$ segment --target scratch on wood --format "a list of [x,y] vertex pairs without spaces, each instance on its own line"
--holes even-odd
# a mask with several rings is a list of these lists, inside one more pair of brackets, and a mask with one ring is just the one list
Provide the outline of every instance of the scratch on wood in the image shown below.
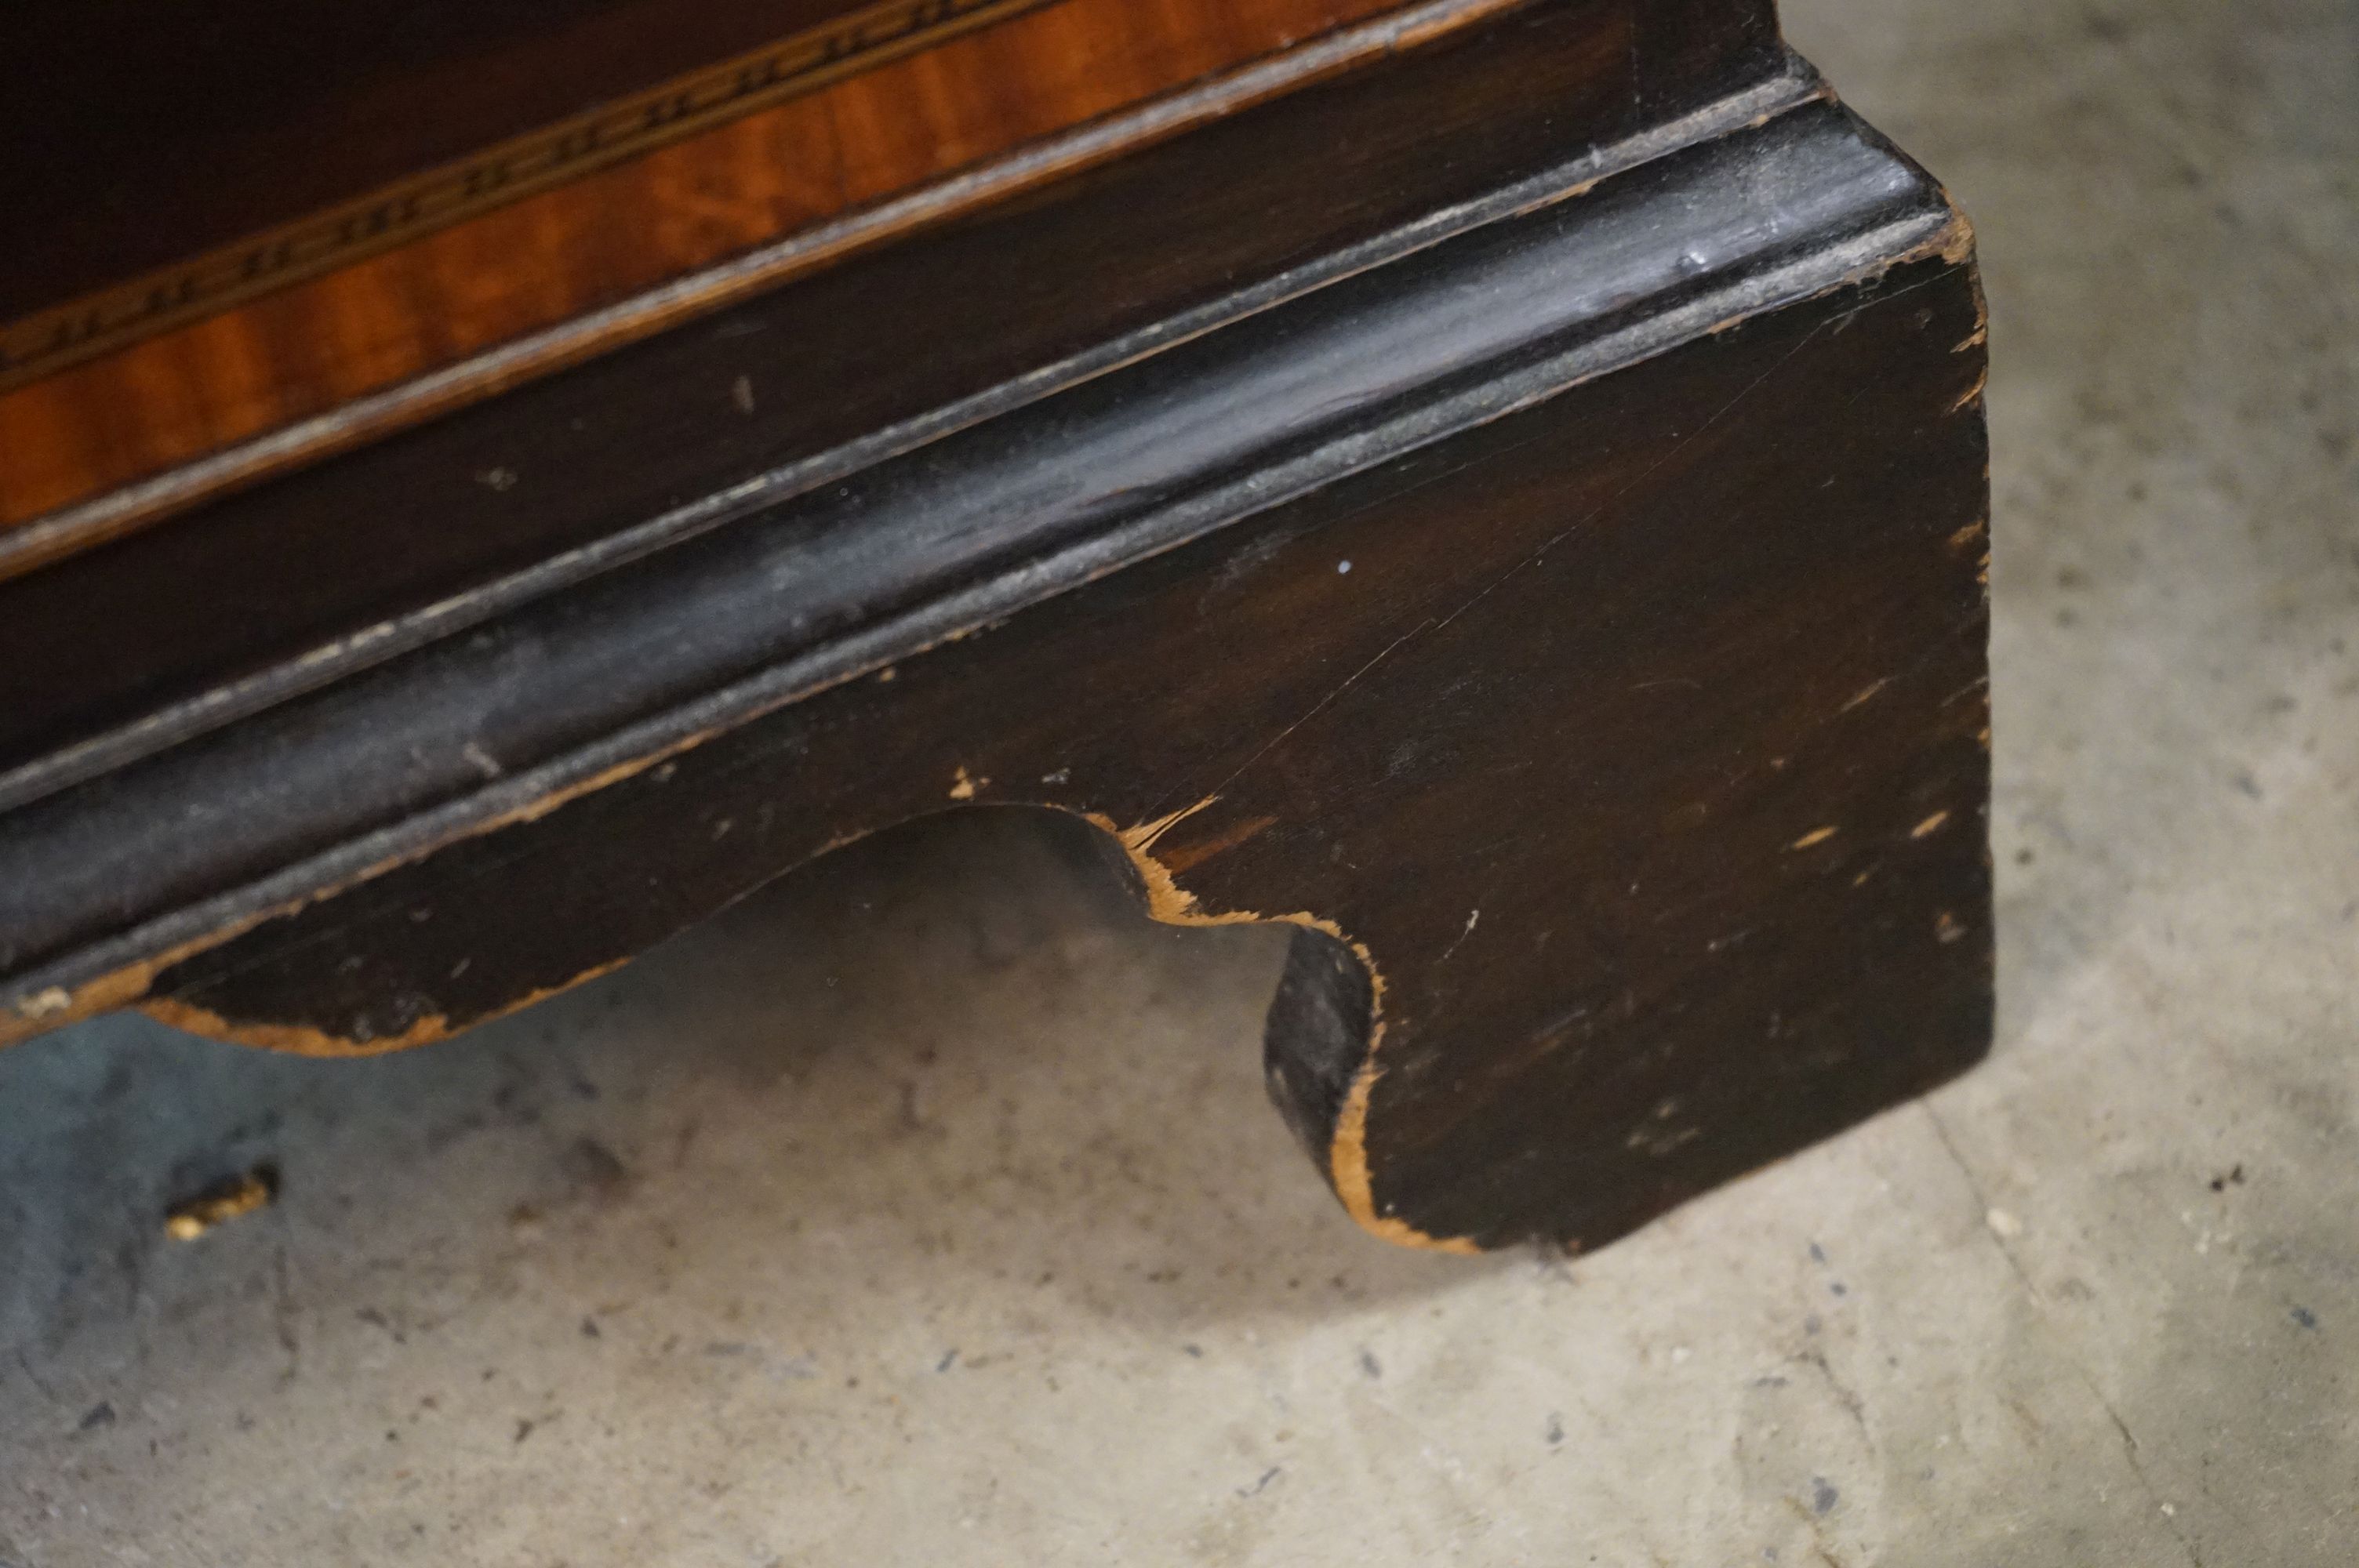
[[1329,692],[1301,716],[1277,733],[1222,782],[1220,788],[1225,788],[1324,709],[1404,644],[1429,629],[1438,629],[1436,622],[1429,618],[1395,639]]
[[1948,406],[1947,413],[1955,414],[1970,406],[1983,396],[1987,384],[1988,373],[1985,369],[1978,373],[1971,386]]
[[1887,676],[1875,681],[1854,696],[1843,705],[1838,713],[1846,713],[1870,701],[1891,683],[1892,677]]
[[447,1015],[434,1014],[418,1019],[400,1033],[361,1042],[341,1037],[310,1026],[237,1021],[172,997],[149,997],[136,1002],[136,1010],[174,1028],[219,1041],[310,1057],[348,1058],[385,1054],[448,1039],[459,1033],[509,1015],[624,967],[626,957],[598,964],[554,986],[537,989],[482,1015],[454,1024]]
[[1951,264],[1964,263],[1973,256],[1975,247],[1975,234],[1972,222],[1955,204],[1944,188],[1941,198],[1950,207],[1950,220],[1930,243],[1930,248]]
[[1190,806],[1127,830],[1118,830],[1117,834],[1128,847],[1140,854],[1148,850],[1172,827],[1214,805],[1220,797],[1214,794],[1206,796]]
[[1180,847],[1165,852],[1159,858],[1171,872],[1179,874],[1246,842],[1276,824],[1278,819],[1273,816],[1263,816],[1247,819],[1210,839]]
[[1481,912],[1479,908],[1473,910],[1460,933],[1439,956],[1434,961],[1433,968],[1437,970],[1450,960],[1473,933],[1479,925]]

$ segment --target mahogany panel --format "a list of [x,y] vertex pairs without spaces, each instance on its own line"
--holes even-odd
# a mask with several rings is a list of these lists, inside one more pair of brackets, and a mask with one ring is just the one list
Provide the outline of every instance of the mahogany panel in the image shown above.
[[[56,333],[47,322],[0,326],[15,363],[1,362],[0,424],[0,527],[26,521],[223,448],[308,418],[845,214],[1397,6],[1398,0],[1209,0],[1187,5],[1141,5],[1135,0],[1060,0],[613,164],[219,310],[155,330],[145,319],[117,320],[49,355]],[[222,225],[161,210],[137,227],[171,259],[190,257]],[[62,287],[58,272],[23,278],[11,300],[80,292],[120,267],[75,246],[45,244],[95,268],[94,276]],[[1497,10],[1502,0],[1443,0],[1443,16]],[[1093,157],[1175,127],[1144,121]],[[47,228],[61,236],[105,228],[95,219],[60,218]],[[116,206],[104,184],[82,190],[83,206],[103,212]],[[185,285],[171,267],[153,275],[153,291],[173,297]],[[225,197],[225,211],[259,214],[271,203]],[[871,239],[938,211],[875,223]],[[7,158],[12,180],[38,158]],[[184,312],[171,305],[155,319],[169,323]]]
[[[904,232],[1506,9],[1509,0],[1222,0],[1146,5],[1132,0],[1059,0],[444,228],[386,251],[0,392],[0,576],[21,571],[238,485],[427,417]],[[1535,0],[1533,13],[1596,13],[1625,31],[1625,48],[1597,81],[1658,119],[1773,70],[1779,50],[1767,0]]]
[[41,243],[0,248],[0,319],[7,319],[259,231],[763,46],[814,33],[852,54],[849,22],[933,24],[959,8],[930,0],[410,0],[399,5],[322,4],[318,0],[242,0],[234,5],[190,5],[183,0],[15,0],[0,9],[0,147],[29,151],[0,160],[0,211]]

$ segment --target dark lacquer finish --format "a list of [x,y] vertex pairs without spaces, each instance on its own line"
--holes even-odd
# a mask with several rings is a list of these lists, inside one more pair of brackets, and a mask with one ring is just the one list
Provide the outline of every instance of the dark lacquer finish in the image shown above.
[[[178,514],[210,499],[389,435],[938,223],[1039,190],[1113,158],[1524,9],[1528,22],[1585,38],[1581,71],[1557,80],[1549,103],[1565,146],[1672,117],[1772,68],[1779,58],[1768,0],[872,0],[661,5],[636,0],[451,0],[294,16],[277,1],[220,16],[152,0],[38,4],[0,10],[0,122],[21,120],[24,135],[0,135],[0,209],[40,242],[0,254],[0,579]],[[732,57],[764,21],[799,31]],[[112,35],[152,11],[155,25],[121,49]],[[201,114],[168,106],[193,93]]]
[[[1701,127],[1649,127],[1633,104],[1625,21],[1613,5],[1575,5],[1541,13],[1277,103],[1059,186],[1052,193],[922,238],[516,392],[468,419],[449,419],[175,520],[169,527],[0,582],[0,806],[211,726],[335,672],[358,667],[631,553],[873,464],[879,455],[1047,395],[1181,337],[1243,316],[1512,206],[1523,188],[1549,192],[1641,161]],[[1774,58],[1704,115],[1723,130],[1819,89]],[[1691,93],[1724,83],[1672,58],[1660,71]]]
[[[928,333],[952,277],[1011,302],[1050,289],[1034,324],[953,350],[920,395],[850,357],[842,433],[788,456],[790,480],[734,487],[755,454],[729,423],[744,314],[592,366],[299,478],[314,505],[427,493],[462,439],[527,497],[532,441],[594,467],[580,483],[551,462],[543,535],[438,623],[393,618],[390,649],[285,675],[212,714],[172,716],[136,744],[62,762],[29,745],[0,835],[0,991],[24,1030],[124,1004],[226,1038],[332,1054],[430,1040],[607,968],[827,849],[921,814],[981,805],[1050,807],[1093,820],[1161,919],[1288,921],[1299,929],[1266,1041],[1272,1093],[1353,1215],[1392,1239],[1473,1248],[1534,1237],[1593,1247],[1697,1192],[1940,1081],[1984,1048],[1990,1001],[1981,318],[1964,226],[1924,174],[1782,67],[1740,100],[1636,145],[1550,144],[1508,70],[1532,23],[1493,57],[1469,43],[1262,112],[1309,148],[1383,120],[1384,101],[1486,68],[1498,99],[1383,192],[1310,214],[1216,204],[1242,145],[1194,136],[1027,210],[873,263]],[[1080,250],[1126,178],[1163,179],[1228,216],[1201,243],[1219,265],[1174,263],[1149,289],[1060,293],[1021,264]],[[657,472],[636,490],[568,421],[701,398],[638,452]],[[846,299],[814,279],[801,306],[814,324]]]

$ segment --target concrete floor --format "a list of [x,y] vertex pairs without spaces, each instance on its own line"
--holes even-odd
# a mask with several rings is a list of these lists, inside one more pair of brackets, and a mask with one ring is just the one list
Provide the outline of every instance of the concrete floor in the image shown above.
[[[0,1562],[13,1568],[113,1564],[1329,1563],[2347,1564],[2359,1558],[2359,9],[2328,1],[1794,0],[1789,30],[1882,124],[1943,174],[1980,222],[1993,310],[2002,1017],[1995,1060],[1964,1081],[1573,1264],[1523,1255],[1473,1261],[1388,1250],[1347,1225],[1262,1099],[1256,1040],[1282,938],[1148,927],[1041,823],[981,815],[853,850],[608,980],[451,1045],[361,1065],[272,1059],[113,1019],[0,1056]],[[283,1201],[191,1245],[166,1241],[157,1217],[190,1183],[266,1156],[283,1167]]]

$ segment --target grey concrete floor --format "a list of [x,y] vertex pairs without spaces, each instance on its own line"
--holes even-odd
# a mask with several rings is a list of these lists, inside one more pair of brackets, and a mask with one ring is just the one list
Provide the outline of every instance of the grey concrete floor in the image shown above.
[[[1993,1061],[1950,1089],[1710,1197],[1593,1258],[1460,1260],[1388,1250],[1347,1225],[1264,1104],[1255,1056],[1280,938],[1147,926],[1042,823],[982,813],[852,850],[613,978],[455,1044],[364,1065],[277,1060],[110,1019],[0,1056],[0,1562],[16,1568],[110,1564],[1430,1563],[2347,1564],[2359,1560],[2359,9],[2328,1],[1794,0],[1789,30],[1868,113],[1946,177],[1980,223],[1993,311],[2002,1020]],[[192,1182],[266,1156],[283,1168],[283,1200],[192,1245],[165,1240],[158,1214]]]

